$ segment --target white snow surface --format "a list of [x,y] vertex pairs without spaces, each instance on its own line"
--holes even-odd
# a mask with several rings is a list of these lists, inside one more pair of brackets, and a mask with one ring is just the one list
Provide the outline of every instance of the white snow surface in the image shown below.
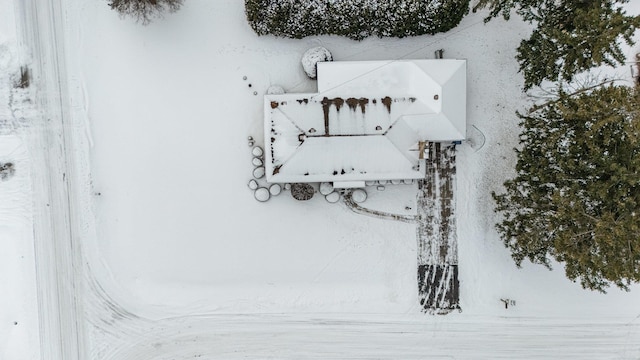
[[[2,273],[16,276],[0,277],[0,359],[55,359],[322,358],[529,358],[636,359],[640,357],[640,286],[633,286],[629,293],[612,288],[607,295],[590,292],[567,280],[559,263],[551,271],[528,264],[517,270],[492,225],[497,221],[490,196],[513,171],[518,130],[514,112],[528,106],[514,57],[517,44],[531,29],[517,20],[482,22],[487,13],[469,14],[457,28],[445,34],[401,39],[368,39],[358,43],[337,37],[318,37],[296,40],[254,36],[244,18],[243,2],[235,0],[189,0],[180,11],[145,27],[120,19],[103,1],[53,0],[50,9],[42,0],[28,0],[32,10],[50,16],[32,16],[24,26],[56,41],[39,43],[59,51],[33,53],[40,67],[55,64],[56,70],[36,74],[46,96],[58,84],[60,112],[51,101],[38,102],[53,125],[62,118],[64,126],[49,129],[54,135],[44,141],[38,130],[0,136],[0,156],[11,156],[19,167],[14,179],[0,183],[0,226]],[[417,303],[415,226],[357,215],[318,196],[307,202],[294,201],[286,191],[265,203],[256,202],[246,185],[251,176],[251,149],[245,140],[250,135],[263,145],[263,94],[273,81],[291,92],[313,92],[314,85],[299,67],[300,54],[312,46],[325,46],[340,60],[371,60],[431,57],[435,49],[444,48],[446,58],[467,58],[468,124],[478,127],[488,140],[480,150],[462,144],[457,155],[457,213],[462,312],[438,317],[422,314]],[[387,185],[383,192],[367,187],[367,204],[400,213],[415,206],[415,185]],[[38,261],[38,276],[38,313],[35,308],[33,241],[37,252],[50,255]],[[69,187],[47,186],[41,181],[48,172],[61,181]],[[49,199],[57,210],[51,224],[43,224]],[[57,234],[47,246],[43,225]],[[50,169],[43,167],[41,152],[50,154]],[[628,9],[640,14],[640,6],[634,2]],[[501,299],[516,301],[506,310]],[[12,2],[4,1],[0,10],[8,10]],[[617,70],[628,78],[628,67]],[[30,176],[19,169],[32,168]]]
[[[20,137],[15,135],[0,135],[0,162],[12,162],[16,168],[15,175],[4,181],[0,180],[0,237],[0,312],[0,359],[40,359],[38,330],[38,311],[36,299],[35,274],[33,241],[32,196],[29,172],[30,166],[28,153]],[[7,88],[0,88],[3,92]]]
[[38,327],[39,322],[35,280],[35,257],[33,245],[33,193],[31,189],[31,167],[30,158],[23,134],[15,129],[14,112],[11,105],[17,94],[12,91],[13,77],[18,71],[21,58],[17,38],[13,1],[2,1],[0,5],[0,163],[12,162],[16,170],[14,175],[4,180],[0,179],[0,359],[18,359],[33,360],[41,358]]

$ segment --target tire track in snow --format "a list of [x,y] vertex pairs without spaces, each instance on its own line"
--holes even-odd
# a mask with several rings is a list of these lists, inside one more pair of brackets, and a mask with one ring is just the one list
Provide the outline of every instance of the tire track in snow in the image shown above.
[[74,183],[73,147],[70,132],[71,126],[68,115],[64,55],[64,43],[60,21],[64,18],[61,0],[16,0],[21,46],[30,51],[32,58],[32,84],[37,88],[35,102],[42,115],[34,118],[26,131],[32,160],[32,176],[34,195],[34,239],[41,353],[43,359],[86,360],[83,321],[80,305],[80,277],[82,270],[79,239],[75,236],[71,205],[75,202]]
[[[82,175],[76,168],[78,158],[76,152],[81,144],[80,138],[88,128],[88,123],[82,122],[84,128],[75,126],[74,118],[70,113],[70,106],[65,59],[64,29],[61,23],[66,17],[63,0],[29,0],[21,3],[20,12],[22,19],[23,46],[31,50],[33,58],[33,73],[39,90],[37,102],[43,114],[38,123],[32,124],[31,149],[34,156],[34,187],[37,204],[34,218],[38,297],[42,353],[43,359],[79,360],[107,358],[118,340],[126,345],[132,334],[142,334],[147,322],[128,312],[111,299],[93,277],[90,268],[85,265],[81,244],[84,225],[82,221],[87,210],[77,193],[84,189]],[[112,341],[100,343],[87,341],[88,331],[98,331]]]
[[538,318],[517,318],[456,317],[411,319],[407,317],[366,314],[356,315],[306,314],[302,315],[231,315],[179,317],[157,321],[136,341],[111,353],[106,359],[121,360],[160,360],[202,358],[267,358],[290,359],[311,358],[372,359],[422,359],[427,358],[502,359],[525,358],[529,359],[568,358],[591,359],[613,358],[620,359],[636,359],[640,354],[640,344],[629,339],[640,339],[640,324],[625,327],[623,321],[609,319],[585,321],[573,319]]

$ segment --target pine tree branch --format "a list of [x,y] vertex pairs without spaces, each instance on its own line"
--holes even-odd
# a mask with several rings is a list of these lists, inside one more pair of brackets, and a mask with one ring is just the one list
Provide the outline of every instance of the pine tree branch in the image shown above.
[[[618,81],[622,81],[624,79],[609,79],[611,80],[606,80],[594,85],[584,88],[578,90],[569,94],[564,95],[564,97],[572,97],[589,91],[597,88],[601,86],[606,84],[611,83]],[[546,102],[541,104],[535,105],[527,111],[530,114],[539,110],[549,105],[557,103],[561,101],[562,97],[557,98]]]

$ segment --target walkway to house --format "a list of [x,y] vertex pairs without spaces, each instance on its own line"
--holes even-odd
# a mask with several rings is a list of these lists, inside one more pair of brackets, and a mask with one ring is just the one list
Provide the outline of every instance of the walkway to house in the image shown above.
[[417,219],[417,215],[406,215],[394,214],[377,210],[366,208],[361,206],[354,201],[350,192],[344,195],[344,203],[354,212],[359,214],[366,215],[382,219],[399,221],[409,223],[416,223]]
[[417,208],[418,273],[418,287],[420,303],[425,312],[446,313],[459,308],[459,292],[457,242],[455,212],[455,177],[456,173],[455,156],[455,144],[447,145],[439,143],[429,143],[426,176],[418,182]]

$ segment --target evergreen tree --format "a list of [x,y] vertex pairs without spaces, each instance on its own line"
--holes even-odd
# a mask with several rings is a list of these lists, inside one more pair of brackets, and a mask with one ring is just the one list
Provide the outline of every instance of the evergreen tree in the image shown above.
[[164,12],[176,12],[181,6],[184,0],[110,0],[109,6],[123,16],[131,16],[137,21],[145,25],[151,22],[152,19],[161,17]]
[[542,4],[544,0],[478,0],[471,10],[475,13],[478,10],[487,8],[490,12],[490,15],[484,19],[485,23],[491,20],[491,19],[500,15],[506,20],[510,20],[511,11],[515,9],[517,14],[522,15],[531,12]]
[[627,44],[632,45],[632,37],[636,29],[640,24],[640,17],[627,16],[620,7],[615,7],[615,0],[589,0],[575,1],[548,2],[529,17],[539,24],[528,40],[523,40],[518,48],[517,59],[525,78],[525,90],[538,85],[545,80],[555,81],[560,80],[572,81],[573,75],[604,64],[612,66],[624,64],[625,58],[618,41],[621,37]]
[[558,99],[527,115],[518,114],[521,120],[520,148],[517,152],[516,177],[505,182],[505,193],[492,195],[496,202],[496,209],[503,217],[497,228],[507,248],[511,250],[513,258],[519,267],[525,259],[550,267],[551,258],[564,263],[567,277],[572,280],[579,280],[584,288],[602,291],[613,284],[625,289],[633,282],[640,282],[640,154],[640,113],[637,106],[640,97],[636,89],[611,85],[572,96],[561,92]]
[[485,7],[491,11],[486,21],[500,14],[508,20],[510,12],[514,10],[526,21],[537,25],[529,39],[523,40],[518,48],[517,58],[525,79],[525,90],[539,85],[545,80],[554,81],[563,80],[570,81],[576,74],[604,64],[612,66],[624,63],[625,59],[619,44],[621,39],[631,46],[634,32],[640,25],[640,16],[628,16],[620,5],[629,1],[626,0],[479,0],[473,11]]

